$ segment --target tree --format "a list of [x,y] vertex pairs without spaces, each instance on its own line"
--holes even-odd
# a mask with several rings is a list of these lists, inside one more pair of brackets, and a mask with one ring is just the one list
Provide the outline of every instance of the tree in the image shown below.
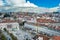
[[18,24],[21,26],[25,26],[23,25],[27,22],[25,21],[21,23]]
[[24,24],[27,22],[25,21],[18,24],[23,27],[21,28],[24,29]]
[[4,31],[7,31],[6,27],[5,29],[4,27]]
[[2,34],[1,37],[2,40],[7,40],[5,36]]
[[2,30],[0,30],[0,40],[7,40],[7,39],[3,33],[2,34]]
[[4,16],[5,17],[10,17],[10,15],[6,13]]
[[1,13],[0,13],[1,16],[3,14]]
[[10,35],[12,39],[13,40],[18,40],[17,37],[15,37],[11,32]]
[[4,27],[4,32],[5,30],[8,34],[10,32],[5,28]]

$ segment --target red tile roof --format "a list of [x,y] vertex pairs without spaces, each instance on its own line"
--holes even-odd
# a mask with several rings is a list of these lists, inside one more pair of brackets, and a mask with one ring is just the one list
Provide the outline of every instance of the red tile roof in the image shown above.
[[34,36],[38,38],[39,37],[43,37],[43,40],[49,40],[49,37],[48,37],[44,35],[41,34],[39,35]]
[[55,36],[54,35],[53,40],[60,40],[60,36]]
[[49,19],[37,19],[37,22],[43,23],[47,23],[50,22],[51,23],[56,21]]
[[1,23],[10,23],[17,22],[15,20],[5,19],[3,19],[2,22],[0,22]]

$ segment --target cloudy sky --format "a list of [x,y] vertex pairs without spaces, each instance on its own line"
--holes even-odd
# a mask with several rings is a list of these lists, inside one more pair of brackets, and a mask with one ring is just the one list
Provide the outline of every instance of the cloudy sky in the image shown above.
[[[10,6],[8,5],[12,6],[16,6],[25,7],[40,7],[40,10],[41,8],[43,13],[44,10],[48,12],[52,12],[57,11],[60,6],[59,7],[60,3],[60,0],[0,0],[0,6]],[[8,7],[8,9],[9,9],[9,8]]]
[[[29,5],[35,5],[36,6],[49,8],[57,7],[59,5],[60,1],[60,0],[26,0],[25,1],[29,1],[31,3],[33,3]],[[0,0],[0,5],[5,5],[9,4],[9,6],[12,2],[13,3],[18,5],[21,4],[21,3],[23,0],[21,1],[21,0]],[[27,4],[28,6],[29,3]],[[26,5],[26,4],[25,4],[25,5]]]
[[60,0],[27,0],[30,1],[32,3],[33,3],[41,7],[45,7],[50,8],[58,6],[60,2]]

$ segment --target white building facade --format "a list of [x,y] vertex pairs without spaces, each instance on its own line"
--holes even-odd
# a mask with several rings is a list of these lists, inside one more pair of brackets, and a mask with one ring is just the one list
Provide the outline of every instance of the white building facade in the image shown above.
[[0,29],[3,30],[5,28],[9,31],[11,32],[17,30],[19,30],[19,24],[16,22],[11,22],[9,23],[0,23]]

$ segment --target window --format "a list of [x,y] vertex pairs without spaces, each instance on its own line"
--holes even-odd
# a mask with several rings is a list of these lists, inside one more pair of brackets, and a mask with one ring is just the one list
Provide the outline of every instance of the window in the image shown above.
[[11,23],[10,25],[7,25],[7,28],[12,28],[12,27]]

